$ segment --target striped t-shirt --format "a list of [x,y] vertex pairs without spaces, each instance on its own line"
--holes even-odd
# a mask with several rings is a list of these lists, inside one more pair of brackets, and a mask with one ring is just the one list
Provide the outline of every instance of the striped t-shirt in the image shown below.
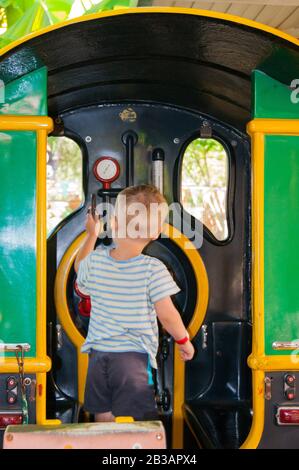
[[117,260],[111,257],[110,253],[111,247],[100,246],[79,263],[79,267],[77,281],[79,289],[91,296],[91,312],[88,332],[85,343],[82,347],[82,352],[88,352],[92,349],[109,352],[125,352],[132,351],[148,353],[151,366],[157,368],[156,357],[158,346],[158,329],[156,313],[154,306],[155,302],[180,291],[166,267],[161,261],[153,257],[142,254],[127,260]]

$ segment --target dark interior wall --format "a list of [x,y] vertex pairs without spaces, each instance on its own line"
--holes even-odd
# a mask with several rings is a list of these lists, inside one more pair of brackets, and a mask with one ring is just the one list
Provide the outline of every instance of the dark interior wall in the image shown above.
[[[246,362],[251,350],[250,328],[250,158],[249,137],[212,119],[208,119],[212,136],[223,144],[228,156],[229,176],[228,202],[229,238],[219,243],[204,226],[203,230],[204,239],[199,251],[207,271],[209,282],[209,304],[205,318],[206,338],[201,327],[194,339],[197,355],[186,367],[186,402],[213,433],[225,436],[225,442],[213,443],[217,447],[238,447],[249,431],[251,386],[249,369]],[[70,244],[84,229],[84,222],[90,201],[90,194],[101,191],[101,185],[95,177],[93,171],[94,162],[101,156],[108,155],[117,159],[120,165],[120,176],[113,184],[113,190],[119,190],[127,184],[126,152],[122,137],[128,132],[134,132],[138,139],[134,148],[134,184],[150,183],[152,155],[154,148],[161,148],[165,151],[164,174],[164,192],[169,203],[181,201],[181,170],[185,149],[192,140],[199,137],[207,116],[178,108],[150,103],[132,102],[131,106],[136,117],[131,121],[121,119],[126,108],[125,104],[105,104],[80,108],[62,114],[64,134],[76,140],[84,151],[85,199],[84,207],[72,214],[59,225],[48,241],[48,276],[48,314],[54,324],[57,317],[53,302],[54,282],[57,266]],[[197,295],[201,295],[201,286],[196,285],[193,271],[184,253],[168,240],[160,240],[148,245],[146,253],[162,260],[174,276],[181,290],[174,300],[187,326],[193,314]],[[56,379],[60,388],[69,395],[75,394],[75,375],[68,365],[76,362],[71,360],[71,346],[63,336],[63,345],[54,358]],[[173,354],[171,345],[167,358],[163,362],[160,355],[158,377],[166,370],[166,387],[170,394],[170,407],[163,411],[164,422],[170,439],[173,389]],[[69,305],[76,325],[82,323],[76,310],[73,288],[74,273],[71,269],[68,285],[68,295]],[[190,230],[191,220],[183,213],[186,235]],[[234,407],[236,402],[245,412],[245,418]],[[181,219],[174,221],[175,226],[181,231]],[[223,432],[223,427],[227,427],[228,431]],[[98,192],[98,202],[102,201]],[[87,327],[84,323],[85,335]]]

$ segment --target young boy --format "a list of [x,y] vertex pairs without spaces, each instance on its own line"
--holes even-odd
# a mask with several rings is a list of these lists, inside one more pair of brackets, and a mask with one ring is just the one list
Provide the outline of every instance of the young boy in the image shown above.
[[[94,249],[100,229],[100,221],[88,213],[86,225],[87,237],[76,258],[75,265],[78,287],[91,296],[91,313],[88,334],[81,352],[89,352],[89,363],[85,393],[85,409],[95,415],[95,421],[114,421],[114,416],[131,416],[136,420],[156,419],[157,415],[153,386],[149,382],[149,366],[156,368],[156,356],[158,348],[158,332],[157,317],[165,329],[179,345],[181,357],[184,361],[193,359],[194,349],[180,315],[173,303],[170,296],[177,293],[179,289],[164,264],[159,259],[141,254],[143,249],[160,234],[167,212],[157,211],[157,207],[167,207],[166,201],[158,189],[150,185],[140,185],[127,188],[120,193],[116,201],[115,214],[111,221],[114,244],[109,246],[100,245],[95,251]],[[137,209],[144,209],[137,232],[133,216]]]

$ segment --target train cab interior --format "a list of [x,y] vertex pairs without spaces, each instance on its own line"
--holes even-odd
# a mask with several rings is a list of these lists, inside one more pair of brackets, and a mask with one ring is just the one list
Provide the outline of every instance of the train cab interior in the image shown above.
[[[14,89],[11,95],[11,105],[16,114],[24,112],[49,116],[54,124],[47,143],[48,189],[53,205],[57,195],[54,182],[71,171],[79,189],[66,210],[62,206],[58,220],[50,214],[54,206],[48,205],[47,270],[47,353],[53,364],[47,374],[47,416],[65,423],[92,420],[82,409],[87,360],[80,350],[87,332],[90,306],[86,297],[76,289],[74,260],[84,236],[84,222],[92,194],[96,194],[97,202],[114,201],[119,191],[127,186],[151,182],[157,161],[163,170],[163,192],[169,204],[178,203],[179,210],[170,225],[174,227],[169,237],[162,237],[146,247],[146,254],[160,258],[166,265],[181,289],[174,300],[190,333],[197,353],[192,361],[184,364],[179,359],[172,340],[161,329],[157,371],[154,380],[160,417],[166,429],[168,447],[201,448],[239,448],[247,438],[252,424],[252,379],[247,360],[252,348],[251,281],[251,146],[246,127],[252,116],[253,97],[252,72],[259,70],[284,83],[289,79],[288,71],[273,66],[280,57],[293,54],[292,45],[260,29],[215,16],[189,13],[185,11],[173,13],[158,11],[131,14],[117,13],[70,23],[31,38],[4,53],[0,63],[1,74]],[[29,86],[39,83],[39,91],[31,102],[22,95],[24,82]],[[180,232],[194,244],[189,250],[173,236],[173,230]],[[73,155],[75,162],[69,171],[63,152]],[[104,163],[110,176],[105,180],[98,167]],[[109,236],[98,242],[110,244]]]

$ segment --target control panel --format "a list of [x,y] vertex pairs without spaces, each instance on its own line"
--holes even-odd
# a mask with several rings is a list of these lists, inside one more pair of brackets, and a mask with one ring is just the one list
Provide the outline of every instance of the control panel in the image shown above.
[[[7,426],[13,424],[23,424],[22,396],[20,382],[19,374],[0,374],[0,429],[3,429]],[[24,377],[24,384],[28,409],[29,423],[35,423],[35,411],[36,389],[36,380],[34,375],[30,375]]]

